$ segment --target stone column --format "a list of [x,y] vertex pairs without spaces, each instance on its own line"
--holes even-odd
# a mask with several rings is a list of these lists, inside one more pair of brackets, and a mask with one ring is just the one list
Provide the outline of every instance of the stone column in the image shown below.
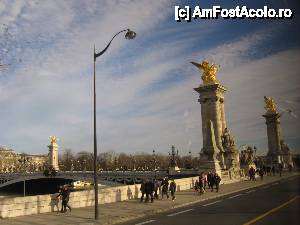
[[270,159],[272,163],[282,163],[282,154],[280,140],[281,140],[280,123],[280,114],[276,112],[268,112],[262,117],[265,117],[267,126],[268,146],[268,153],[267,155],[269,159]]
[[224,100],[224,94],[226,90],[225,87],[217,83],[215,84],[201,85],[193,90],[197,91],[200,95],[198,102],[199,101],[201,105],[202,126],[203,142],[203,149],[207,148],[208,142],[209,137],[207,136],[208,132],[208,128],[207,124],[212,120],[213,126],[216,146],[219,150],[219,153],[217,157],[220,162],[222,168],[225,168],[222,143],[221,137],[224,129],[223,130],[223,125],[227,123],[222,120],[225,120],[225,117],[223,104]]
[[222,127],[222,131],[223,133],[226,127],[227,129],[227,126],[225,114],[225,109],[224,98],[220,98],[221,115]]
[[54,168],[54,169],[58,171],[59,170],[58,159],[58,146],[56,142],[52,143],[48,146],[49,150],[49,165]]

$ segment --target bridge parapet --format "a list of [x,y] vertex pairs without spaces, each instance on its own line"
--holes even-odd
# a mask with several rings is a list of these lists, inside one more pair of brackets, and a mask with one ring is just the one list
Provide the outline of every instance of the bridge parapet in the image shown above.
[[[128,184],[139,183],[144,179],[162,179],[170,175],[168,170],[161,170],[141,171],[137,170],[125,171],[119,171],[100,171],[97,173],[101,184],[113,185],[112,181],[113,182],[126,183]],[[31,172],[29,173],[6,173],[0,174],[0,188],[7,185],[25,180],[45,178],[44,174],[41,172]],[[93,183],[94,173],[93,171],[58,171],[54,177],[60,178],[71,179],[75,181],[77,180],[89,182]],[[195,175],[196,173],[195,171],[187,170],[176,171],[178,173],[171,175],[174,177],[180,176],[182,177],[190,175]]]
[[[25,215],[29,215],[50,212],[56,210],[55,204],[57,199],[57,193],[52,195],[41,195],[24,197],[6,198],[0,199],[0,218],[15,217]],[[134,184],[132,185],[125,185],[114,187],[108,187],[100,189],[98,193],[99,204],[102,204],[116,202],[139,198],[141,196],[140,189],[140,184]],[[69,204],[70,202],[71,207],[76,208],[92,206],[94,205],[94,190],[84,190],[86,191],[71,192]],[[188,189],[192,188],[194,184],[197,177],[192,177],[190,178],[176,179],[177,189],[179,191]]]
[[[142,179],[153,178],[160,179],[168,175],[167,171],[99,171],[98,176],[100,183],[105,185],[116,186],[113,182],[126,183],[140,183]],[[4,173],[0,174],[0,188],[8,185],[26,180],[38,179],[45,178],[44,174],[41,172],[32,172],[28,173]],[[93,183],[94,174],[93,171],[58,171],[54,178],[61,178],[84,181]]]

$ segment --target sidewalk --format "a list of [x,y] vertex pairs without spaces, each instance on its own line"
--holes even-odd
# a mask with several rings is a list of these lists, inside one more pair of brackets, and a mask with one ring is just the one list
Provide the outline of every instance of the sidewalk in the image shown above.
[[278,181],[279,180],[288,178],[300,174],[298,173],[294,173],[290,174],[284,174],[282,178],[277,175],[275,177],[271,176],[264,177],[263,181],[258,180],[254,181],[244,181],[223,185],[220,186],[220,190],[218,193],[209,191],[202,195],[197,194],[192,190],[177,192],[175,203],[170,200],[157,200],[153,203],[140,203],[139,200],[133,200],[122,202],[112,203],[103,205],[99,205],[99,219],[96,223],[94,219],[94,207],[77,208],[72,210],[72,212],[64,214],[55,212],[51,213],[47,213],[6,219],[0,219],[0,225],[44,225],[63,225],[67,224],[78,225],[89,225],[100,224],[102,225],[115,224],[128,221],[133,219],[137,219],[149,215],[188,205],[202,201],[219,197],[255,187]]

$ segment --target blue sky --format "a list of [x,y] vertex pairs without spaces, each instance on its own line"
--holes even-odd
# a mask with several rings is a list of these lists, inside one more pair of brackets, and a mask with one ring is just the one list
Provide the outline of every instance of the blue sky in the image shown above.
[[[257,146],[261,155],[267,150],[266,127],[263,116],[264,108],[263,95],[273,96],[281,111],[288,108],[300,117],[299,46],[300,42],[299,17],[299,5],[296,0],[268,1],[131,1],[78,0],[70,1],[8,1],[0,1],[0,63],[7,64],[7,69],[0,71],[0,121],[1,127],[0,146],[12,148],[19,152],[38,153],[46,153],[50,135],[58,135],[60,149],[70,148],[77,152],[82,150],[91,151],[93,147],[92,86],[92,56],[94,43],[98,51],[102,50],[115,33],[128,27],[137,32],[137,38],[131,41],[125,40],[121,35],[116,38],[107,52],[97,59],[97,128],[100,151],[134,152],[139,151],[151,152],[153,148],[162,153],[167,153],[173,143],[184,156],[190,149],[195,156],[202,149],[201,116],[197,93],[192,89],[201,83],[199,72],[188,62],[208,59],[222,66],[217,78],[228,90],[225,97],[226,116],[229,128],[239,145],[248,144]],[[218,5],[227,8],[244,5],[257,8],[265,5],[276,8],[291,8],[294,13],[293,19],[277,20],[260,19],[250,20],[194,20],[190,23],[183,21],[179,23],[174,21],[174,6],[199,5],[203,7]],[[284,113],[282,120],[282,128],[285,140],[295,152],[300,148],[299,119]]]

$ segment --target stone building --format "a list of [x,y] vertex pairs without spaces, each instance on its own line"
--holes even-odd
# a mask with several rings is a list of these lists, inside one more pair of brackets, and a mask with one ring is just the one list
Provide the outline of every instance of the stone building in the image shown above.
[[[45,168],[44,167],[48,162],[48,155],[33,155],[21,153],[16,153],[14,150],[1,147],[0,148],[0,173],[24,172],[24,166],[25,164],[25,169],[30,172],[41,171]],[[25,158],[25,162],[24,164],[24,160]]]

